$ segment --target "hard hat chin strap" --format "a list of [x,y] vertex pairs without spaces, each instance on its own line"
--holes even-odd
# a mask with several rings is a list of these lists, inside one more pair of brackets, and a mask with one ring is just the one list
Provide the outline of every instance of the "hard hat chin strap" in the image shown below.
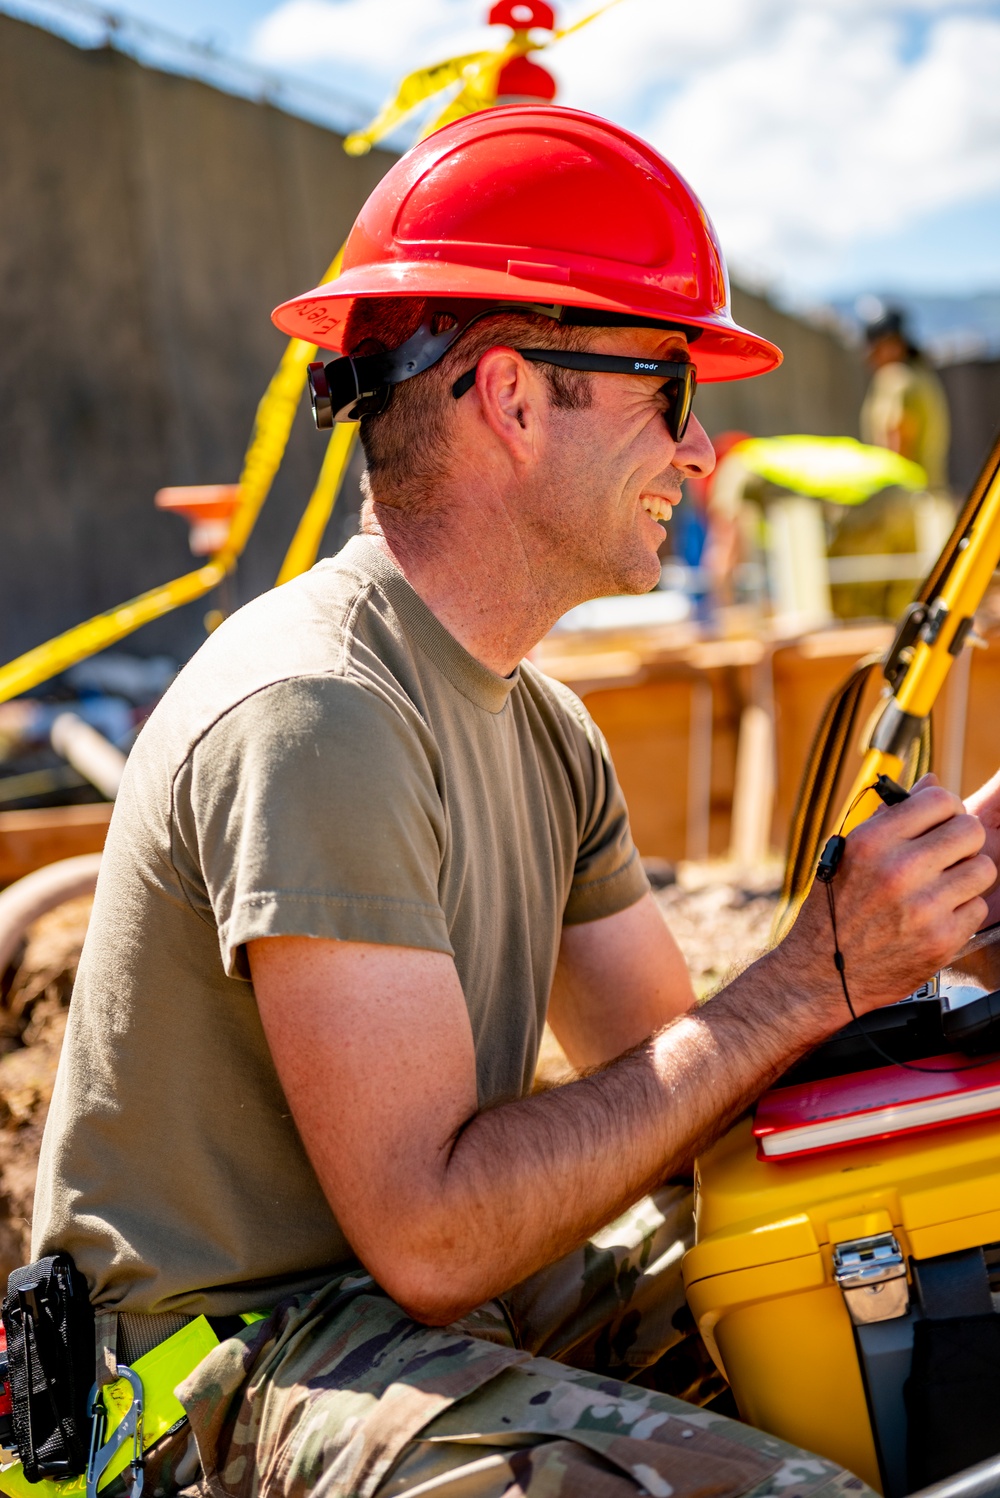
[[336,422],[356,421],[384,410],[393,386],[418,375],[438,362],[457,339],[476,322],[499,313],[514,312],[545,316],[555,322],[573,326],[623,326],[681,330],[692,342],[702,330],[683,325],[589,309],[544,304],[500,302],[430,302],[418,330],[395,350],[373,355],[343,356],[327,363],[313,362],[307,368],[314,422],[319,429],[331,429]]

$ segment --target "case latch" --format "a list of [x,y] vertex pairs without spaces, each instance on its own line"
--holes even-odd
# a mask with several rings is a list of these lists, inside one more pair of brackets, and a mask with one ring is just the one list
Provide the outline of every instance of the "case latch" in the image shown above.
[[891,1231],[835,1245],[833,1251],[834,1278],[843,1293],[846,1305],[855,1325],[888,1320],[905,1315],[909,1307],[909,1295],[904,1258],[897,1241]]

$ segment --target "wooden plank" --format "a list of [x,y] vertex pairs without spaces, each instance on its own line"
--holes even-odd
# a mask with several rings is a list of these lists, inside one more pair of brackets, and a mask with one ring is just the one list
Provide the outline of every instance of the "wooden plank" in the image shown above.
[[748,670],[731,664],[698,673],[676,667],[650,667],[648,680],[636,685],[594,690],[585,695],[586,704],[607,739],[629,809],[633,835],[641,854],[676,861],[691,856],[721,856],[728,850],[739,719],[746,700]]
[[102,851],[113,807],[110,802],[0,813],[0,886],[6,885],[47,864],[76,855]]
[[744,708],[740,726],[732,816],[730,859],[738,866],[751,867],[768,856],[771,850],[771,831],[775,786],[775,753],[773,716],[762,703],[750,703]]
[[935,732],[933,748],[933,766],[945,787],[958,794],[962,793],[968,718],[969,699],[974,650],[965,647],[959,654],[950,669],[944,691],[932,715]]
[[992,777],[1000,766],[1000,735],[997,724],[997,704],[1000,700],[1000,633],[991,632],[986,636],[987,648],[972,648],[971,655],[966,724],[962,757],[961,790],[963,795],[968,795]]
[[[863,631],[840,631],[844,653],[835,650],[836,633],[804,640],[776,651],[774,661],[774,688],[776,709],[778,789],[772,833],[773,846],[784,850],[789,820],[811,743],[828,697],[847,676],[856,659],[869,651],[856,649]],[[1000,697],[1000,634],[990,632],[983,647],[965,650],[966,659],[953,667],[932,714],[933,734],[932,769],[967,795],[996,773],[1000,760],[1000,740],[996,728],[996,704]],[[885,684],[879,672],[868,688],[858,720],[858,731],[845,763],[834,804],[838,808],[861,763],[861,736],[868,727]],[[877,631],[872,631],[867,645],[875,651],[885,646]]]
[[[776,792],[771,841],[774,848],[784,854],[792,814],[810,749],[827,702],[837,688],[845,681],[862,652],[847,648],[841,653],[804,651],[800,643],[777,649],[773,659],[773,681],[776,733]],[[858,719],[858,728],[847,756],[833,804],[837,806],[861,764],[860,738],[879,700],[879,693],[884,683],[877,672],[874,681],[870,683]]]
[[[705,764],[691,758],[704,752],[692,731],[692,681],[706,681],[712,692],[710,711],[703,699],[697,721],[712,723],[708,774],[709,856],[727,856],[734,829],[744,852],[762,852],[765,843],[783,853],[791,814],[814,734],[827,701],[860,657],[884,651],[892,637],[892,625],[875,623],[824,630],[775,644],[771,662],[775,740],[775,797],[769,840],[760,827],[732,829],[731,820],[737,775],[737,743],[741,715],[749,703],[770,711],[754,675],[767,667],[768,646],[760,638],[694,642],[667,660],[650,650],[608,651],[606,667],[597,647],[588,655],[553,657],[547,667],[579,690],[609,742],[629,806],[635,839],[642,853],[677,860],[705,850]],[[962,669],[953,674],[934,711],[934,769],[955,779],[960,758],[963,795],[996,773],[1000,758],[995,706],[1000,697],[1000,633],[990,633],[986,648],[972,650],[964,736],[956,719],[963,712]],[[838,807],[860,764],[860,742],[885,684],[877,673],[866,695],[834,803]],[[758,723],[754,764],[762,773],[766,755]],[[754,804],[764,782],[758,774],[753,792]],[[627,675],[641,661],[639,674]]]
[[687,841],[687,782],[691,695],[691,680],[673,679],[626,687],[601,689],[587,694],[586,705],[607,739],[628,807],[635,840],[641,854],[675,861],[685,857]]
[[639,682],[643,677],[643,661],[637,653],[630,651],[614,651],[606,650],[587,654],[581,653],[559,655],[549,652],[535,659],[535,664],[547,674],[569,686],[579,695],[607,686],[627,685]]
[[698,861],[709,858],[711,842],[711,775],[713,752],[713,691],[706,679],[694,679],[690,684],[687,782],[686,859]]

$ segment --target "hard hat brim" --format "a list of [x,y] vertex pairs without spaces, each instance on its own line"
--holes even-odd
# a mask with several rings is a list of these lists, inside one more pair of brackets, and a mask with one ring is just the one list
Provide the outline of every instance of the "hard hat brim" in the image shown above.
[[782,363],[781,350],[766,339],[739,326],[725,314],[685,316],[674,296],[667,311],[652,285],[646,297],[640,291],[626,303],[558,279],[549,280],[461,264],[398,261],[349,269],[339,278],[284,302],[271,315],[280,331],[336,353],[343,352],[342,339],[354,300],[364,297],[405,296],[521,302],[578,307],[687,325],[702,330],[689,347],[701,383],[735,380],[767,373]]

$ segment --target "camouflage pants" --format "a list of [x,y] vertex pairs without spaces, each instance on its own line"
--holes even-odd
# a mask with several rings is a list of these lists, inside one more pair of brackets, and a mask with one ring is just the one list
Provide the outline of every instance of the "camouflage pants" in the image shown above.
[[172,1454],[149,1466],[146,1490],[212,1498],[393,1498],[402,1494],[449,1498],[564,1498],[620,1498],[643,1493],[659,1498],[834,1498],[843,1493],[869,1495],[860,1480],[828,1463],[733,1421],[608,1373],[642,1376],[682,1334],[674,1324],[683,1305],[679,1264],[691,1232],[690,1196],[670,1187],[639,1205],[577,1252],[456,1325],[432,1329],[414,1322],[363,1274],[343,1276],[316,1294],[285,1301],[267,1320],[220,1344],[178,1389],[196,1440],[200,1471],[193,1477],[191,1436],[176,1432]]

